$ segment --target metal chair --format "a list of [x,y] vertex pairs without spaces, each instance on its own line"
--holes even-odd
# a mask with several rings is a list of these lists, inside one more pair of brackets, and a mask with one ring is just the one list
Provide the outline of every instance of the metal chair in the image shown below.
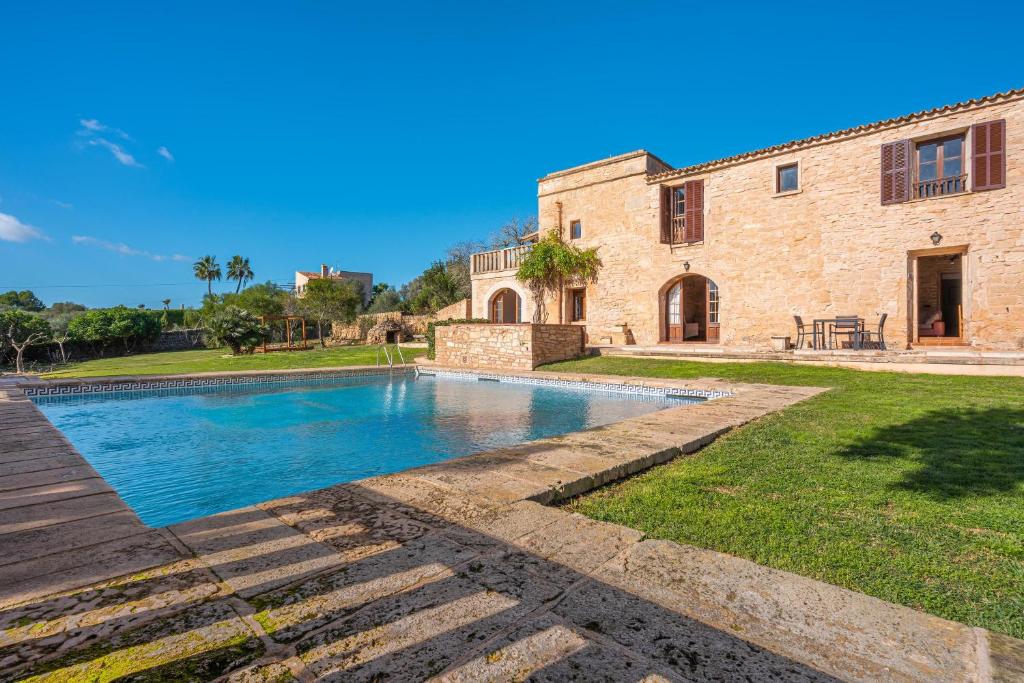
[[875,332],[865,330],[861,332],[861,336],[862,340],[861,344],[862,348],[866,344],[877,345],[878,350],[885,350],[886,348],[884,337],[884,326],[888,313],[883,313],[880,318]]
[[793,315],[797,329],[797,334],[796,349],[802,349],[807,340],[808,333],[806,328],[811,327],[810,335],[812,344],[812,348],[817,348],[817,341],[818,333],[816,328],[813,324],[809,326],[804,323],[800,315]]
[[829,348],[836,348],[833,343],[838,341],[840,335],[847,337],[851,345],[854,349],[859,348],[860,344],[861,327],[859,317],[855,315],[848,316],[837,316],[834,323],[829,326]]

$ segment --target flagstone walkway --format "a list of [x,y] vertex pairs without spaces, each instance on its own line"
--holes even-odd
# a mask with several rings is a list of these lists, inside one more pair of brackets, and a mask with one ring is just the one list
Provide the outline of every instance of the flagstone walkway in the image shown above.
[[0,388],[0,655],[0,676],[5,680],[307,680],[667,680],[864,680],[973,681],[1011,680],[1024,675],[1022,642],[722,554],[644,537],[635,530],[595,521],[546,505],[684,453],[695,451],[723,432],[818,393],[816,389],[728,384],[734,396],[649,414],[612,425],[302,494],[153,531],[143,525],[17,388]]

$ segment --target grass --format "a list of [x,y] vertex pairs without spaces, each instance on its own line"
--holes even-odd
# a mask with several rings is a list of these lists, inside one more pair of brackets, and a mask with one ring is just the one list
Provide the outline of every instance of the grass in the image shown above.
[[[90,360],[66,365],[41,377],[48,379],[125,375],[150,375],[245,370],[269,370],[315,368],[360,365],[376,365],[377,346],[350,346],[287,352],[233,356],[225,349],[204,349],[174,352],[152,353]],[[422,355],[426,350],[404,348],[403,353],[407,361],[411,361],[414,355]],[[381,363],[386,362],[381,353]]]
[[965,623],[1024,638],[1024,379],[897,374],[775,363],[708,363],[617,358],[595,358],[557,364],[544,369],[673,378],[718,377],[731,381],[832,387],[829,392],[734,431],[692,457],[685,457],[567,503],[568,507],[587,516],[636,528],[653,537],[713,549],[814,578]]

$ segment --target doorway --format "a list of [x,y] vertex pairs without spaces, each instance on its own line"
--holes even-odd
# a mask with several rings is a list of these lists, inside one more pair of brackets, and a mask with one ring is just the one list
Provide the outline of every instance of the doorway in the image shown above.
[[492,297],[490,305],[489,318],[492,323],[516,323],[521,322],[521,300],[518,294],[512,289],[506,288],[500,290]]
[[914,301],[916,308],[916,322],[911,341],[918,345],[959,345],[965,343],[965,294],[963,266],[965,251],[960,249],[938,252],[925,252],[915,257]]
[[672,343],[699,342],[717,343],[720,338],[720,295],[717,284],[703,275],[692,274],[683,276],[670,282],[665,290],[661,304],[664,318],[663,325],[662,341]]

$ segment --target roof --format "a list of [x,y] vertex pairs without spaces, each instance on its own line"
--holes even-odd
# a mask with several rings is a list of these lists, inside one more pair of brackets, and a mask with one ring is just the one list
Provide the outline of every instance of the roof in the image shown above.
[[[335,271],[329,274],[329,277],[336,278],[341,278],[365,275],[371,275],[373,273],[349,271]],[[322,277],[322,272],[297,271],[297,273],[311,279],[318,279]]]
[[671,168],[671,165],[665,162],[652,153],[642,149],[629,152],[586,163],[550,173],[538,179],[538,182],[555,178],[606,165],[620,162],[639,157],[646,156],[651,157],[666,168]]
[[986,105],[1018,99],[1024,96],[1024,87],[913,113],[897,117],[792,141],[752,151],[655,174],[648,175],[648,181],[652,182],[687,175],[777,154],[782,152],[825,143],[886,129],[907,123]]

